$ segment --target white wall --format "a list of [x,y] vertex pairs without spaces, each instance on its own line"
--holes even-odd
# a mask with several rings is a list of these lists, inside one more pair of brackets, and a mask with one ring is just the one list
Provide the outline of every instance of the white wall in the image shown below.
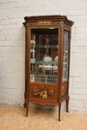
[[72,28],[71,52],[71,58],[70,89],[70,110],[76,110],[82,112],[87,112],[87,0],[0,0],[0,101],[1,103],[14,104],[21,104],[21,106],[24,102],[24,92],[25,80],[24,82],[25,76],[24,77],[25,71],[24,67],[25,63],[25,38],[24,34],[25,30],[24,26],[22,25],[24,16],[41,15],[54,15],[52,14],[59,15],[66,15],[70,20],[74,21],[74,24]]

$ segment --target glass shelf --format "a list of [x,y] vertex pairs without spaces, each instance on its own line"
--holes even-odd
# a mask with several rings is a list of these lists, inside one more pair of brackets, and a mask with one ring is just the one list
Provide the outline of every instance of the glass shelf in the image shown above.
[[40,65],[38,64],[50,65],[57,65],[59,63],[55,61],[32,61],[32,58],[30,61],[31,64],[36,64]]
[[33,82],[38,82],[51,83],[57,83],[58,81],[57,80],[57,76],[49,75],[51,76],[47,75],[38,75],[40,76],[34,75],[30,75],[30,81]]
[[34,48],[32,47],[37,48],[39,47],[40,48],[58,48],[58,45],[35,45],[31,44],[31,48]]

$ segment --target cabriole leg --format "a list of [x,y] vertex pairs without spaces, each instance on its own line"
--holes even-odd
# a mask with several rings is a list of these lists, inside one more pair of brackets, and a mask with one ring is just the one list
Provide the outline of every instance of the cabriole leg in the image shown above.
[[66,101],[66,112],[69,112],[68,108],[69,100],[68,98]]
[[28,115],[28,100],[26,98],[26,118]]
[[59,105],[58,116],[58,121],[60,121],[60,117],[61,107],[61,102]]

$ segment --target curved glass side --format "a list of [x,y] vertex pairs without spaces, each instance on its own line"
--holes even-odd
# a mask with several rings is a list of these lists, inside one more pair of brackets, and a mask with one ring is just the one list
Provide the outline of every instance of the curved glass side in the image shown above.
[[63,81],[68,81],[69,77],[69,60],[70,46],[70,32],[69,32],[65,30],[64,31],[64,39],[63,52],[63,68],[62,81],[65,82]]

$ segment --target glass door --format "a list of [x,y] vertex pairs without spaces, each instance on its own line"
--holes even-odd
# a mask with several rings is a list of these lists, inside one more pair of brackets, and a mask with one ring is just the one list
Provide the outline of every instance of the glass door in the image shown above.
[[58,71],[58,28],[34,28],[36,29],[31,29],[31,33],[30,48],[30,82],[36,82],[53,83],[57,83],[58,77],[57,79]]

